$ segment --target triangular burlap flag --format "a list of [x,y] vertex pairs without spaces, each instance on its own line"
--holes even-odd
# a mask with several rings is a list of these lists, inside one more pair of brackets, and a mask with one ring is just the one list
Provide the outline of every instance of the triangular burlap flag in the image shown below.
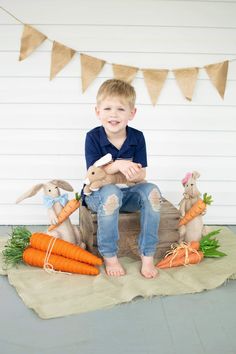
[[20,52],[19,61],[21,61],[28,57],[47,37],[43,34],[32,27],[28,25],[24,25],[24,28],[23,33],[21,39],[21,45]]
[[160,94],[160,93],[165,81],[168,74],[168,70],[164,69],[154,70],[156,69],[142,69],[143,74],[145,82],[146,85],[151,99],[152,104],[155,105]]
[[192,98],[197,78],[199,70],[196,66],[192,68],[185,68],[172,70],[174,74],[181,91],[185,97],[187,99],[191,102]]
[[81,67],[82,90],[83,93],[94,80],[102,69],[106,61],[90,56],[81,53],[80,55]]
[[129,83],[131,83],[136,75],[136,74],[139,69],[135,67],[126,66],[124,65],[112,64],[114,78],[117,79],[125,81]]
[[76,51],[59,43],[55,41],[54,40],[53,45],[51,59],[51,65],[50,80],[52,80],[68,63],[72,58],[74,55]]
[[224,62],[217,63],[204,66],[205,69],[211,81],[216,88],[223,100],[224,97],[226,84],[227,79],[228,67],[228,61],[224,61]]

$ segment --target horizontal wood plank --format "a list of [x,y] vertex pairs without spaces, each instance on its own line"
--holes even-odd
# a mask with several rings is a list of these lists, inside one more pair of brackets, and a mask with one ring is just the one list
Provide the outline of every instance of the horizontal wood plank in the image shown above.
[[[100,0],[98,3],[91,0],[84,1],[80,0],[75,1],[71,0],[67,0],[67,6],[63,6],[64,2],[57,2],[55,11],[55,2],[47,2],[46,7],[44,2],[39,1],[32,6],[29,6],[29,0],[23,0],[19,1],[15,0],[1,0],[1,4],[7,9],[24,22],[34,24],[50,24],[54,25],[59,23],[64,25],[73,24],[84,25],[88,24],[105,25],[108,23],[122,26],[127,25],[148,26],[152,25],[167,26],[204,26],[208,27],[213,26],[218,26],[235,27],[235,19],[234,14],[236,10],[236,4],[235,0],[228,1],[226,0],[215,0],[201,1],[195,0],[189,1],[160,1],[144,0],[133,3],[129,5],[133,15],[131,17],[127,8],[127,2],[124,0]],[[9,24],[16,24],[16,20],[12,18],[4,12],[0,10],[0,23]],[[107,11],[100,11],[105,8]],[[27,8],[27,13],[24,9]]]
[[[202,180],[203,176],[201,176],[197,184],[199,189],[202,193],[206,192],[213,196],[213,205],[220,206],[228,205],[231,206],[236,205],[236,181],[228,182],[227,183],[219,181],[206,181]],[[40,183],[47,183],[49,180],[22,180],[1,180],[0,187],[0,193],[1,197],[0,204],[4,205],[9,204],[14,205],[17,198],[28,190],[33,186]],[[175,181],[150,179],[149,182],[157,184],[163,196],[177,206],[183,196],[184,189],[181,183],[180,179]],[[24,200],[23,204],[42,204],[43,190],[40,190],[36,195]],[[76,180],[66,179],[76,191],[80,192],[83,185],[83,179],[79,180]],[[70,199],[74,198],[74,193],[61,190],[61,193],[68,193]]]
[[[147,152],[149,156],[155,155],[162,156],[229,156],[236,157],[236,132],[216,132],[192,131],[191,133],[182,131],[171,131],[147,130],[143,129],[147,146]],[[60,156],[67,155],[83,155],[85,142],[86,131],[82,130],[56,130],[52,131],[32,129],[33,130],[18,130],[10,129],[0,131],[0,154],[5,155],[46,155],[48,154]],[[224,141],[224,144],[219,144],[220,141]]]
[[[72,78],[54,79],[53,81],[43,78],[2,78],[0,81],[0,103],[87,103],[94,103],[97,91],[104,80],[97,78],[83,96],[81,90],[81,83],[78,79]],[[196,87],[192,103],[186,100],[183,96],[179,89],[175,80],[167,80],[159,97],[158,104],[181,104],[190,105],[193,103],[196,105],[209,105],[226,106],[231,105],[235,106],[236,81],[228,81],[224,100],[222,100],[218,93],[209,80],[204,80],[196,82]],[[143,80],[135,79],[133,84],[137,92],[137,104],[150,104],[150,99]]]
[[[48,225],[49,223],[47,215],[47,211],[43,205],[36,205],[20,204],[18,205],[8,205],[0,206],[0,224],[3,225]],[[221,206],[217,207],[213,206],[208,209],[207,213],[204,217],[204,223],[214,225],[219,224],[235,224],[236,206]],[[75,224],[79,224],[79,216],[76,211],[71,217],[71,221]]]
[[[137,112],[135,118],[129,125],[141,130],[148,130],[153,129],[173,131],[177,130],[184,131],[230,131],[232,132],[236,130],[236,106],[197,106],[193,103],[192,105],[171,105],[171,101],[170,104],[153,106],[149,105],[137,105]],[[82,104],[30,104],[0,104],[1,115],[5,118],[0,120],[0,129],[15,129],[26,130],[30,129],[45,130],[63,129],[83,130],[88,131],[100,123],[95,114],[94,107],[95,103]]]
[[[147,53],[130,53],[126,54],[123,52],[118,53],[106,52],[103,53],[95,52],[91,54],[94,57],[105,60],[107,63],[99,74],[98,76],[104,80],[109,78],[113,75],[111,63],[116,63],[134,66],[141,68],[172,69],[188,67],[199,67],[198,80],[210,80],[205,70],[203,69],[204,65],[221,62],[225,60],[236,59],[236,54],[213,54],[209,53],[205,54],[201,53],[190,54],[180,53],[152,53],[151,55]],[[39,49],[32,53],[26,60],[19,62],[19,48],[15,51],[4,51],[0,52],[0,61],[2,65],[0,67],[0,77],[43,77],[48,78],[51,58],[50,52],[44,52],[39,50]],[[70,77],[81,78],[81,73],[80,56],[77,52],[75,56],[71,61],[62,71],[57,74],[57,78]],[[228,74],[228,80],[236,80],[236,61],[232,61],[229,63]],[[135,77],[142,78],[142,73],[140,69]],[[174,75],[170,70],[168,77],[170,79],[174,79]]]
[[[86,173],[86,169],[84,156],[55,156],[47,155],[46,157],[41,155],[35,156],[26,156],[21,155],[17,156],[0,156],[0,164],[1,168],[0,175],[0,179],[33,179],[42,180],[59,178],[66,179],[80,180],[84,179]],[[217,157],[203,158],[198,156],[189,158],[190,157],[150,156],[147,171],[147,179],[181,180],[187,171],[191,171],[196,170],[200,172],[203,180],[213,181],[220,180],[225,183],[228,181],[235,181],[235,169],[236,157]]]
[[[133,52],[166,52],[199,53],[197,52],[219,53],[223,54],[228,53],[235,53],[235,45],[233,38],[236,33],[236,28],[199,28],[189,27],[188,29],[181,27],[130,27],[120,26],[116,27],[112,26],[97,26],[95,25],[80,27],[73,25],[69,26],[53,25],[55,26],[41,25],[37,25],[36,29],[40,31],[44,34],[51,40],[55,40],[65,45],[78,51],[94,51],[98,52],[107,51],[111,51],[120,52],[124,51]],[[1,25],[0,40],[0,50],[19,50],[19,44],[23,29],[23,25],[19,24],[14,26],[10,25]],[[47,40],[37,50],[51,50],[52,42]]]

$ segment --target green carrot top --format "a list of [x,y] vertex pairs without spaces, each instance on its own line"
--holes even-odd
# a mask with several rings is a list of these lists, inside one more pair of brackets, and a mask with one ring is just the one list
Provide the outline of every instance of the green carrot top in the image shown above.
[[212,197],[211,195],[207,195],[207,193],[204,193],[203,196],[203,202],[208,205],[209,205],[213,202]]
[[218,230],[214,230],[201,238],[200,242],[199,240],[200,245],[200,249],[203,253],[205,258],[206,257],[211,258],[216,258],[226,256],[226,254],[217,250],[220,247],[219,242],[216,238],[211,238],[214,236],[220,233],[221,229],[216,229]]

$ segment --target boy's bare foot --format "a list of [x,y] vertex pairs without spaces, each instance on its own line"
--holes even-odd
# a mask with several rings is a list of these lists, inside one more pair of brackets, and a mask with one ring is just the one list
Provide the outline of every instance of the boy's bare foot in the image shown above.
[[117,256],[113,256],[115,257],[108,257],[110,258],[104,257],[104,262],[106,270],[107,275],[110,276],[121,276],[125,275],[125,271],[122,266],[119,262]]
[[141,258],[142,262],[141,273],[144,277],[149,278],[154,278],[158,275],[158,271],[154,264],[153,256],[146,256],[142,255]]

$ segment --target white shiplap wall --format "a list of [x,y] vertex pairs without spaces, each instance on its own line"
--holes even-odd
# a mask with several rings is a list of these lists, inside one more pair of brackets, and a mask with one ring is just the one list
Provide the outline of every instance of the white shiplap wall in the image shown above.
[[[77,53],[69,65],[51,83],[49,79],[51,42],[47,41],[25,61],[18,62],[20,39],[23,26],[0,9],[0,218],[0,224],[47,224],[47,220],[40,194],[16,206],[15,199],[34,184],[57,178],[68,180],[79,191],[85,174],[84,149],[85,132],[99,123],[94,114],[95,94],[102,81],[112,77],[112,65],[106,65],[99,76],[82,96],[81,89],[79,53]],[[57,0],[32,2],[28,0],[1,0],[0,5],[5,7],[25,23],[31,24],[48,36],[77,50],[113,63],[149,68],[170,68],[200,66],[236,57],[236,1],[212,1],[96,0]],[[159,185],[165,197],[177,206],[183,191],[180,181],[187,171],[198,170],[201,174],[199,190],[213,194],[214,204],[208,210],[205,222],[211,224],[236,224],[236,61],[230,63],[226,94],[223,102],[211,84],[205,72],[200,70],[193,101],[189,102],[183,98],[171,73],[169,75],[156,107],[152,106],[140,71],[133,83],[137,93],[137,116],[131,125],[142,130],[146,136],[149,158],[148,178]],[[78,222],[75,215],[73,221]]]

